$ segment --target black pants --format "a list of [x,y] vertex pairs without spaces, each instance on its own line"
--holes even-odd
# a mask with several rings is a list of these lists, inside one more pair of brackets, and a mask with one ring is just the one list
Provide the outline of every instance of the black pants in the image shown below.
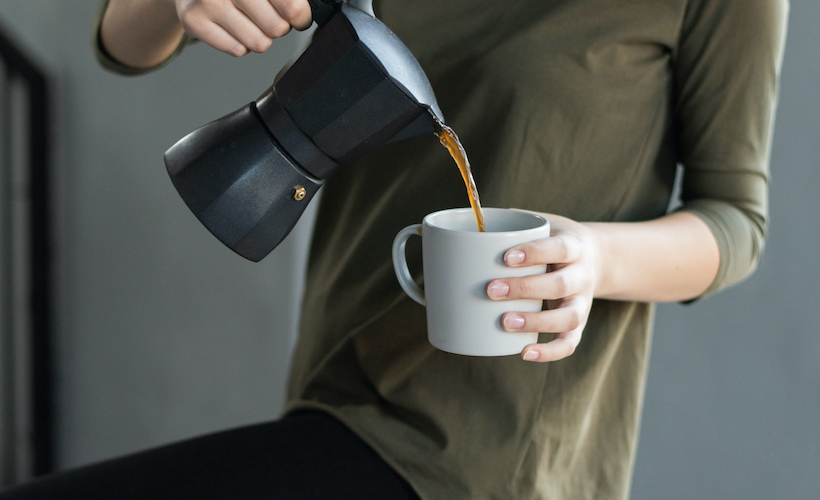
[[275,422],[255,425],[205,436],[60,473],[0,493],[0,500],[43,499],[123,500],[128,499],[162,500],[167,499],[235,499],[239,500],[272,499],[292,500],[357,499],[401,500],[418,498],[408,484],[359,438],[334,418],[322,412],[311,411],[293,414]]

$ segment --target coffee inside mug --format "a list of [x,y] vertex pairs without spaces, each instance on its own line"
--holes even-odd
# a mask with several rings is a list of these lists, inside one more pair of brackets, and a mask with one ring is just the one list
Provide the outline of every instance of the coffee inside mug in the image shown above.
[[[521,217],[522,212],[511,210],[485,209],[485,216],[486,232],[496,232],[519,231],[538,228],[544,225],[544,219],[534,214],[530,217]],[[473,212],[466,210],[452,210],[430,214],[425,219],[425,224],[447,230],[478,233]]]

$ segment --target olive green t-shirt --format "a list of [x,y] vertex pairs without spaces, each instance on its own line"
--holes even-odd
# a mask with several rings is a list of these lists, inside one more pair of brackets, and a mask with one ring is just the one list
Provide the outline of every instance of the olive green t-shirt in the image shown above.
[[[760,258],[766,229],[768,164],[777,81],[786,26],[787,0],[415,0],[375,0],[375,14],[405,42],[426,71],[448,124],[459,134],[472,161],[475,178],[484,206],[521,208],[563,215],[581,221],[641,221],[666,214],[678,163],[684,168],[680,208],[700,216],[713,231],[721,252],[720,270],[707,295],[740,281],[752,271]],[[426,499],[627,499],[635,454],[653,314],[652,304],[595,300],[580,345],[569,359],[545,364],[526,363],[517,356],[486,358],[453,355],[436,350],[426,341],[425,309],[408,298],[399,287],[391,264],[391,242],[397,231],[439,209],[467,206],[466,191],[455,165],[434,136],[394,143],[331,176],[323,189],[312,246],[299,340],[293,360],[286,411],[315,407],[332,413],[362,437]],[[421,273],[420,249],[410,243],[407,256],[418,277]]]

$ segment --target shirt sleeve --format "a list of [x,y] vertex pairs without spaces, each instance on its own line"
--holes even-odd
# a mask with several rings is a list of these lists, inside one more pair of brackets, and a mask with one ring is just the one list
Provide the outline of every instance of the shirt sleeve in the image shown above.
[[195,41],[185,33],[176,49],[168,58],[154,66],[146,68],[137,68],[125,65],[115,59],[106,51],[101,42],[100,33],[103,16],[109,3],[109,0],[102,0],[96,13],[92,28],[92,47],[97,60],[102,67],[110,71],[124,75],[141,75],[158,69],[166,65],[178,55],[186,45]]
[[702,297],[740,282],[755,270],[762,255],[768,222],[768,201],[769,161],[778,83],[788,15],[788,0],[701,0],[689,2],[683,21],[678,45],[673,55],[675,95],[680,161],[684,168],[680,210],[695,214],[707,224],[714,234],[720,250],[720,265],[716,279]]

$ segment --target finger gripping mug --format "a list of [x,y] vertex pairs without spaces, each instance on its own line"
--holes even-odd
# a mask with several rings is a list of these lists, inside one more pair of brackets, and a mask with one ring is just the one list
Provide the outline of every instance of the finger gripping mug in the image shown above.
[[[433,347],[451,353],[476,356],[500,356],[520,353],[525,346],[537,342],[538,332],[506,332],[501,325],[501,316],[508,311],[536,312],[542,310],[542,300],[524,299],[505,301],[495,301],[488,298],[485,291],[487,283],[496,278],[516,277],[545,273],[546,265],[518,268],[508,267],[503,260],[504,253],[513,246],[549,236],[549,222],[543,217],[533,213],[508,209],[484,208],[486,232],[478,232],[472,209],[445,210],[427,215],[420,224],[411,225],[400,231],[394,239],[392,252],[394,268],[401,287],[413,300],[426,307],[428,338]],[[421,236],[424,273],[424,291],[414,282],[407,265],[405,251],[407,240],[414,235]]]

